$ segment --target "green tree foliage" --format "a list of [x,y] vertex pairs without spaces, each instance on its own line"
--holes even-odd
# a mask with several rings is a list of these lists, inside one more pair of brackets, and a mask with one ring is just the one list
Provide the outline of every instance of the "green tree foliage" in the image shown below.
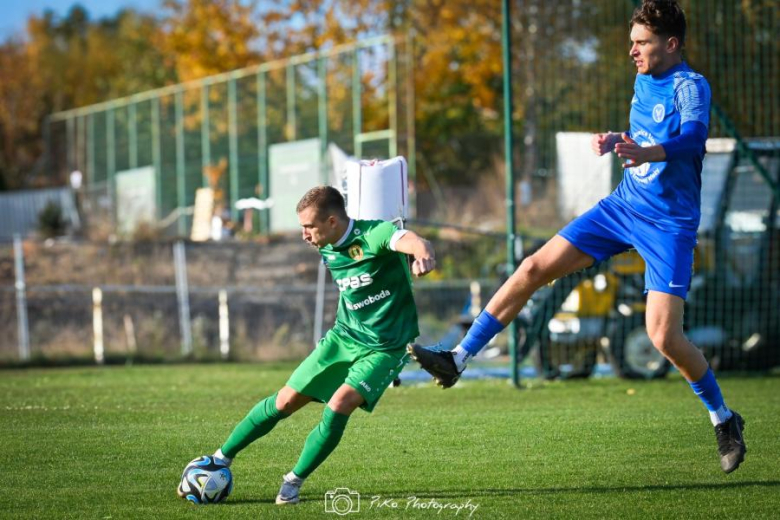
[[43,170],[43,123],[46,115],[55,111],[81,106],[154,88],[177,80],[172,63],[168,64],[160,49],[164,34],[157,19],[131,10],[123,10],[111,18],[91,21],[86,10],[76,5],[61,19],[51,11],[29,18],[24,42],[11,40],[0,46],[0,133],[4,139],[0,153],[0,188],[11,188],[50,183],[49,173]]
[[255,17],[256,3],[236,0],[164,0],[162,16],[143,14],[131,9],[122,10],[112,17],[92,20],[85,8],[75,5],[63,18],[50,11],[29,18],[24,39],[10,39],[0,45],[0,189],[10,189],[39,184],[58,183],[43,168],[44,116],[53,112],[90,104],[254,64],[263,58],[256,48],[260,30]]
[[20,41],[6,41],[0,48],[0,190],[21,186],[24,176],[35,164],[42,151],[42,144],[40,138],[40,120],[45,111],[44,96],[45,89],[42,78],[38,75],[30,49]]
[[162,19],[163,36],[161,42],[167,58],[174,65],[179,81],[185,81],[244,67],[257,63],[261,56],[253,46],[257,41],[260,31],[255,19],[256,3],[237,0],[164,0],[165,13]]
[[780,62],[780,40],[777,36],[780,31],[780,15],[777,0],[742,0],[730,2],[714,2],[688,1],[685,5],[689,21],[686,54],[692,65],[706,75],[713,90],[713,100],[719,104],[743,136],[777,137],[780,132],[780,76],[778,69]]
[[[359,0],[355,1],[321,0],[289,0],[276,3],[263,14],[263,42],[271,56],[283,56],[333,47],[341,43],[386,33],[403,37],[409,30],[415,35],[413,60],[418,158],[426,172],[449,183],[470,181],[472,175],[490,168],[502,142],[496,138],[502,124],[499,119],[501,98],[500,3],[490,0]],[[378,103],[375,107],[370,105],[364,107],[364,127],[383,127],[387,114]],[[334,104],[350,95],[345,77],[340,85],[329,85],[330,103]],[[368,94],[364,99],[371,99],[372,69],[362,73],[362,83]]]
[[[95,21],[78,5],[61,18],[50,12],[30,18],[24,39],[10,39],[0,44],[0,190],[47,180],[43,167],[42,122],[49,113],[306,52],[320,50],[381,34],[395,34],[401,43],[413,35],[412,79],[407,78],[404,63],[399,68],[400,82],[413,81],[418,159],[422,172],[442,184],[473,184],[478,176],[499,171],[503,155],[502,122],[501,3],[492,0],[236,0],[161,0],[162,10],[156,17],[129,10]],[[628,53],[628,23],[635,0],[513,0],[512,11],[514,120],[518,174],[526,178],[550,176],[555,162],[555,132],[563,131],[625,130],[634,72]],[[780,131],[777,63],[778,52],[776,0],[744,0],[731,2],[682,0],[690,21],[686,54],[693,66],[710,78],[715,101],[726,110],[744,136],[770,136]],[[269,133],[270,141],[310,135],[316,125],[316,70],[300,69],[295,79],[301,116],[296,129],[285,128],[285,71],[267,77]],[[382,80],[389,72],[380,66],[383,50],[360,51],[364,131],[386,127],[389,114]],[[333,139],[352,134],[350,55],[328,65],[329,136]],[[190,117],[200,99],[185,96],[185,123],[194,132],[198,122]],[[225,93],[213,88],[209,97],[216,107],[224,103]],[[239,87],[240,103],[254,88],[249,83]],[[215,115],[213,126],[226,124]],[[256,139],[247,129],[248,142]]]
[[63,235],[65,233],[67,225],[60,205],[54,202],[50,201],[41,211],[38,216],[38,229],[44,238],[52,238]]

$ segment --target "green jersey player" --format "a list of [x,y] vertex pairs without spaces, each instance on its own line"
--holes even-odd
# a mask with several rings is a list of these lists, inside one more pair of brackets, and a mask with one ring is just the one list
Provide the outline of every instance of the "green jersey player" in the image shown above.
[[[336,322],[313,351],[295,370],[284,387],[274,394],[259,402],[237,426],[214,456],[228,465],[239,452],[254,441],[270,432],[276,424],[312,401],[326,403],[321,421],[308,436],[296,465],[285,476],[275,503],[282,505],[299,503],[299,489],[307,477],[326,459],[339,443],[350,415],[359,407],[369,412],[373,410],[384,391],[399,374],[407,362],[406,345],[418,335],[417,315],[411,287],[411,275],[423,276],[435,268],[434,252],[429,242],[410,231],[397,229],[391,222],[353,220],[347,216],[342,195],[332,187],[320,186],[309,190],[298,203],[297,212],[304,240],[318,249],[340,292]],[[414,256],[410,273],[406,254]]]

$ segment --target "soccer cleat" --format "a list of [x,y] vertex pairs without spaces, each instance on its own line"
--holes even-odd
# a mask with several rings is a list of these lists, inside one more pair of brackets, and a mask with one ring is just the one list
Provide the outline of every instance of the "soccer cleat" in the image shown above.
[[278,505],[294,505],[300,503],[300,496],[299,498],[300,488],[304,481],[291,472],[283,476],[283,482],[275,502]]
[[451,351],[443,350],[436,350],[430,347],[425,347],[414,343],[408,345],[407,350],[411,357],[420,364],[422,368],[432,375],[435,380],[437,385],[445,389],[453,386],[459,379],[462,373],[458,369]]
[[732,417],[724,423],[719,424],[714,427],[718,445],[718,449],[721,460],[721,467],[725,473],[729,473],[737,469],[744,460],[746,448],[742,433],[745,424],[743,418],[737,413],[732,410]]

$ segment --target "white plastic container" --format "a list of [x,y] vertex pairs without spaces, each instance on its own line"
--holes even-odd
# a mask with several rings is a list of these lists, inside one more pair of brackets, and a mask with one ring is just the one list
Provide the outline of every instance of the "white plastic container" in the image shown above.
[[368,220],[403,221],[408,217],[408,170],[406,161],[403,157],[399,156],[385,161],[349,160],[346,165],[347,190],[346,195],[348,216],[355,219]]

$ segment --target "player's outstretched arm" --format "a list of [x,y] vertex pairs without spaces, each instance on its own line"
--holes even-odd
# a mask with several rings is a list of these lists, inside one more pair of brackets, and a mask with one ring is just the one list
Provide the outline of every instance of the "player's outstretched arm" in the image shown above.
[[411,231],[407,231],[395,244],[395,250],[402,253],[412,255],[414,259],[412,266],[412,273],[416,276],[423,276],[435,269],[435,255],[434,250],[430,242]]

